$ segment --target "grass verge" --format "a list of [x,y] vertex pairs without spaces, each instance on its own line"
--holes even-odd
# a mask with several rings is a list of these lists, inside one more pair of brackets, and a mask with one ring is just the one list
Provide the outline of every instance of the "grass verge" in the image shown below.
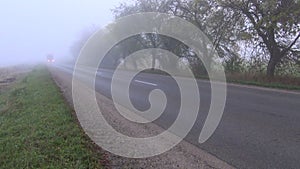
[[226,73],[227,81],[233,83],[237,83],[241,84],[258,86],[272,88],[284,89],[291,90],[300,90],[300,78],[288,76],[276,76],[272,78],[270,78],[263,74],[255,74],[237,73],[228,73],[227,75]]
[[[292,77],[279,77],[269,78],[264,75],[260,75],[234,74],[226,74],[226,82],[229,83],[245,85],[257,86],[262,87],[279,89],[292,90],[299,90],[300,92],[300,78]],[[210,78],[206,75],[196,75],[195,77],[198,79],[206,80],[210,80]],[[146,73],[163,75],[167,75],[166,74],[161,72],[162,71],[156,71],[152,72],[148,71],[149,72],[144,72]],[[179,75],[177,76],[181,77],[187,77],[189,76]]]
[[101,164],[102,152],[92,149],[90,140],[85,135],[79,126],[75,117],[73,116],[72,111],[66,103],[59,89],[55,84],[46,68],[42,66],[39,66],[21,80],[0,95],[0,168],[102,168]]
[[300,86],[293,85],[289,85],[276,82],[267,83],[254,81],[250,81],[236,80],[227,79],[228,82],[238,84],[249,85],[262,87],[271,88],[279,89],[294,90],[300,90]]

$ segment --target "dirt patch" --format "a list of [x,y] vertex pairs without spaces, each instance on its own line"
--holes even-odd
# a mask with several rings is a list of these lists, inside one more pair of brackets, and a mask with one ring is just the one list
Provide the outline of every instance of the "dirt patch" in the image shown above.
[[32,70],[33,66],[29,65],[20,65],[16,66],[2,67],[0,67],[0,80],[7,79],[5,78],[10,78],[20,74],[26,73]]
[[10,77],[12,78],[5,78],[5,79],[0,81],[0,83],[11,83],[15,81],[17,79],[14,77]]
[[18,65],[18,66],[0,67],[0,92],[4,90],[5,90],[5,88],[9,86],[15,82],[23,77],[24,77],[25,74],[32,70],[32,66],[26,65]]

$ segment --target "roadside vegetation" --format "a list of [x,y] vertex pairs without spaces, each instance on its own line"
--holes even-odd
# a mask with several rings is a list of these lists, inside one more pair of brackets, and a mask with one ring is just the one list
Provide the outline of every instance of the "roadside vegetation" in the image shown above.
[[251,85],[266,87],[275,88],[294,90],[300,90],[300,65],[286,64],[282,64],[280,68],[279,65],[273,77],[267,76],[267,61],[260,61],[258,64],[257,62],[253,64],[253,62],[247,60],[243,60],[238,62],[231,64],[233,63],[224,62],[223,64],[225,69],[226,77],[228,82],[235,83]]
[[24,77],[18,78],[16,82],[5,88],[0,95],[0,168],[91,168],[102,168],[101,163],[104,159],[100,151],[97,151],[93,145],[78,125],[76,118],[72,113],[72,109],[67,105],[59,89],[55,84],[45,66],[37,66],[34,70]]
[[[266,1],[254,0],[179,0],[135,0],[130,3],[124,3],[112,10],[116,19],[136,13],[147,12],[156,12],[165,13],[183,18],[198,27],[210,40],[218,54],[218,59],[208,55],[203,57],[211,64],[218,62],[222,64],[226,73],[227,81],[234,83],[238,83],[268,87],[282,88],[295,90],[300,88],[300,2],[296,0],[270,0]],[[107,55],[103,68],[114,69],[116,65],[122,64],[128,69],[141,69],[145,64],[154,68],[158,68],[171,65],[175,68],[177,63],[172,63],[162,56],[153,55],[146,58],[138,58],[125,62],[125,58],[138,50],[150,48],[159,48],[167,50],[181,57],[181,61],[187,62],[197,78],[207,78],[207,73],[202,64],[193,51],[184,44],[169,37],[153,32],[133,36],[124,40],[115,46]],[[72,46],[71,51],[76,59],[81,48],[88,38],[96,29],[88,29],[83,34]]]

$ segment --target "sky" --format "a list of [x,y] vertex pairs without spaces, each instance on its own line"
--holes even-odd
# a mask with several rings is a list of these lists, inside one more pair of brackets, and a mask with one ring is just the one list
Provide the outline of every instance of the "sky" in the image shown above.
[[15,64],[28,63],[45,62],[47,54],[53,54],[55,59],[59,60],[71,58],[70,47],[74,41],[80,38],[81,34],[87,29],[94,27],[99,28],[103,27],[114,20],[111,10],[125,0],[25,0],[0,0],[0,66],[5,66]]

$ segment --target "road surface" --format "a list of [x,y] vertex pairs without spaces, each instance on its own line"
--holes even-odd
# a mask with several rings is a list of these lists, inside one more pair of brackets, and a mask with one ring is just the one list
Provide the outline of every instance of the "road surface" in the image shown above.
[[[217,129],[211,138],[203,144],[198,144],[198,138],[208,111],[210,104],[210,82],[203,80],[197,81],[201,97],[200,100],[200,108],[197,120],[192,130],[185,139],[189,142],[210,153],[232,165],[238,168],[250,168],[248,169],[265,168],[280,169],[284,168],[295,169],[300,167],[300,93],[254,87],[235,85],[228,85],[226,105],[222,119]],[[179,90],[173,78],[167,76],[143,73],[135,77],[130,88],[130,97],[133,104],[136,108],[142,111],[148,109],[150,105],[147,99],[150,91],[154,89],[160,89],[164,91],[167,97],[168,101],[165,111],[160,118],[153,122],[164,128],[168,128],[176,119],[180,104]],[[95,88],[98,92],[110,98],[111,98],[110,88],[112,71],[102,70],[97,73]],[[69,73],[71,77],[73,71],[71,67],[55,65],[56,69]]]

